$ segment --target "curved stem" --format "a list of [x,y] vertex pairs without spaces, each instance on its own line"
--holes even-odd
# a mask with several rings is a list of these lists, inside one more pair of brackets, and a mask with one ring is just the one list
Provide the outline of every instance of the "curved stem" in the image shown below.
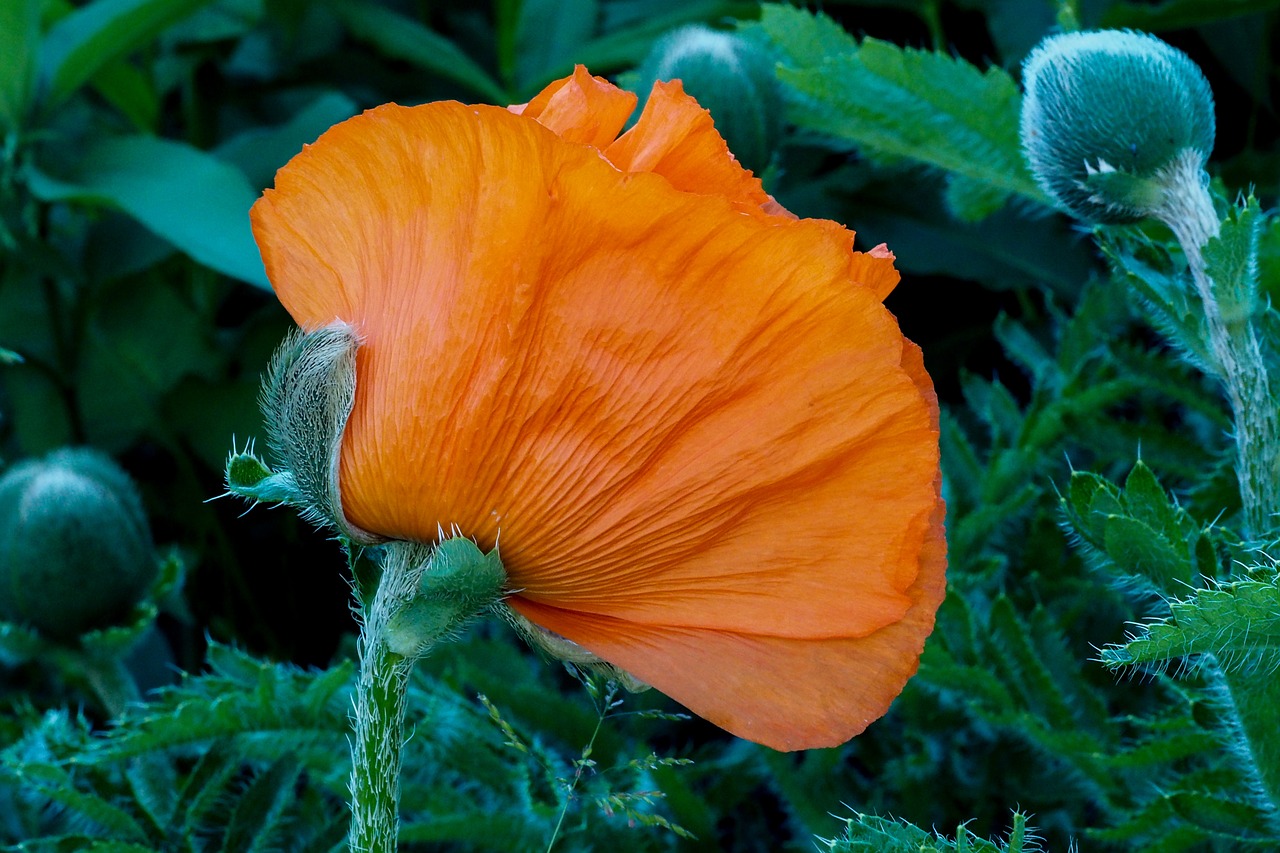
[[1248,316],[1229,324],[1223,315],[1213,281],[1207,271],[1202,248],[1220,232],[1220,222],[1212,204],[1198,160],[1184,156],[1175,163],[1169,184],[1172,188],[1155,214],[1171,228],[1183,249],[1204,311],[1210,349],[1232,411],[1237,449],[1237,472],[1247,531],[1250,536],[1261,536],[1274,526],[1280,510],[1280,412],[1274,404],[1267,369],[1253,322]]

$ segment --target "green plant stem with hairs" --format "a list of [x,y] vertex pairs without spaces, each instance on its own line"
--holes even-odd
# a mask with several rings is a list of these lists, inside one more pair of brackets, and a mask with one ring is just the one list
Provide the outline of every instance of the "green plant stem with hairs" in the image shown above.
[[[1185,253],[1192,278],[1204,311],[1209,349],[1231,408],[1236,444],[1236,467],[1247,537],[1262,537],[1273,529],[1280,514],[1280,417],[1270,387],[1270,379],[1250,311],[1224,312],[1218,293],[1225,293],[1227,282],[1215,282],[1209,274],[1202,249],[1221,232],[1221,224],[1213,206],[1201,165],[1188,156],[1173,162],[1163,201],[1153,213],[1171,228]],[[1275,822],[1280,823],[1280,737],[1274,726],[1275,709],[1280,707],[1280,679],[1273,678],[1268,667],[1225,666],[1210,654],[1202,668],[1210,684],[1218,686],[1240,752],[1239,759],[1256,783]]]
[[416,575],[422,571],[406,561],[388,560],[372,602],[362,609],[362,622],[359,644],[361,663],[355,703],[355,734],[352,748],[353,766],[350,787],[352,800],[351,849],[363,853],[390,853],[395,850],[399,827],[400,776],[407,689],[413,660],[390,650],[386,632],[391,618],[416,586]]
[[1280,509],[1280,413],[1275,406],[1266,365],[1250,313],[1225,316],[1217,294],[1219,287],[1209,276],[1202,249],[1220,233],[1220,223],[1207,188],[1202,168],[1192,158],[1184,156],[1176,159],[1164,199],[1154,213],[1172,229],[1185,254],[1195,287],[1204,309],[1209,346],[1232,411],[1237,449],[1237,474],[1248,536],[1263,536],[1275,525]]

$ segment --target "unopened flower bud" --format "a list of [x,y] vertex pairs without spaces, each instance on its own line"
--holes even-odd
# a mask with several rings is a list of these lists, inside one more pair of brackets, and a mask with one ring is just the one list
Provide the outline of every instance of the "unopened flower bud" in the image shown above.
[[1215,124],[1212,91],[1202,72],[1188,56],[1153,36],[1129,31],[1090,31],[1050,36],[1031,52],[1024,65],[1025,96],[1021,118],[1022,143],[1036,179],[1068,212],[1082,220],[1112,224],[1135,221],[1151,214],[1173,188],[1170,184],[1202,171],[1214,144]]
[[674,30],[656,42],[639,70],[639,92],[648,92],[656,81],[681,80],[685,91],[710,112],[718,130],[737,159],[746,167],[758,173],[767,167],[779,142],[783,130],[784,112],[780,87],[774,73],[775,62],[762,48],[734,33],[718,31],[699,25],[691,25]]
[[90,630],[111,625],[124,618],[156,578],[158,570],[148,522],[135,486],[127,474],[105,455],[87,448],[58,450],[45,458],[18,463],[0,478],[0,619],[28,625],[51,639],[68,641]]

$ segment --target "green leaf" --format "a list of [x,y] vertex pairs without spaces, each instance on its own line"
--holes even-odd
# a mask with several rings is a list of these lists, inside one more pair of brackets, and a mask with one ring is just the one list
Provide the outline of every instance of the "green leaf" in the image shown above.
[[601,10],[599,0],[525,0],[521,3],[516,32],[516,46],[514,70],[517,89],[521,94],[536,92],[546,80],[564,76],[571,72],[581,46],[591,39]]
[[1259,300],[1259,239],[1262,219],[1258,200],[1251,195],[1238,207],[1232,208],[1217,237],[1210,239],[1203,249],[1206,271],[1212,282],[1212,290],[1218,301],[1223,318],[1229,329],[1238,329],[1249,323],[1265,304]]
[[162,285],[144,289],[123,282],[106,290],[87,326],[83,344],[84,354],[78,375],[77,396],[89,439],[100,446],[118,448],[128,445],[139,433],[162,422],[162,397],[186,376],[207,376],[217,369],[220,357],[207,318],[171,287]]
[[258,196],[239,170],[200,150],[178,142],[146,136],[108,137],[91,146],[77,165],[75,176],[60,180],[34,170],[29,175],[30,190],[41,200],[90,202],[114,205],[122,210],[202,264],[237,279],[265,288],[270,287],[250,229],[248,211]]
[[40,59],[40,74],[49,105],[55,106],[67,98],[105,66],[147,44],[166,28],[208,4],[212,0],[96,0],[61,18],[46,35]]
[[[671,10],[646,14],[640,22],[610,31],[580,46],[573,56],[574,61],[584,65],[595,73],[604,73],[637,65],[644,59],[655,41],[670,30],[685,24],[751,18],[759,12],[757,4],[727,0],[690,0],[684,3],[672,4]],[[551,81],[559,73],[546,70],[543,79],[530,79],[524,94],[530,94]],[[639,93],[642,98],[648,93]]]
[[1010,196],[1008,191],[974,177],[953,173],[948,175],[945,186],[944,199],[951,214],[961,221],[970,223],[982,221],[998,211],[1005,205]]
[[1106,518],[1103,527],[1103,547],[1108,557],[1120,571],[1149,581],[1156,592],[1166,595],[1175,595],[1189,587],[1193,577],[1193,564],[1185,546],[1179,549],[1146,523],[1125,515],[1114,515]]
[[40,31],[41,0],[5,0],[0,6],[0,132],[18,127],[25,118],[33,95]]
[[286,122],[274,127],[250,129],[232,138],[211,152],[218,158],[238,166],[254,188],[271,186],[277,170],[330,127],[351,117],[358,112],[357,104],[345,95],[337,92],[327,92],[320,95],[301,109]]
[[508,93],[486,71],[452,42],[413,19],[378,5],[336,0],[332,7],[354,39],[367,43],[389,58],[405,61],[431,73],[464,86],[492,103],[503,105],[509,102]]
[[228,826],[222,848],[227,853],[259,853],[263,851],[284,849],[282,820],[294,797],[293,790],[302,769],[294,757],[286,755],[277,760],[266,770],[255,777],[238,801]]
[[1128,28],[1149,31],[1188,29],[1229,18],[1274,10],[1280,5],[1276,0],[1166,0],[1160,3],[1126,1],[1112,4],[1102,16],[1099,26],[1106,28]]
[[1280,843],[1280,839],[1270,827],[1276,815],[1245,802],[1198,791],[1179,791],[1169,796],[1169,801],[1175,813],[1185,820],[1217,836],[1247,841],[1270,841]]
[[[867,155],[882,159],[904,158],[951,173],[971,183],[960,187],[971,194],[982,186],[981,204],[967,207],[953,191],[960,212],[972,214],[996,208],[995,197],[1013,193],[1047,206],[1051,203],[1032,178],[1023,158],[1019,136],[1020,90],[1010,75],[996,66],[984,71],[948,54],[903,48],[867,37],[857,46],[835,37],[828,28],[800,20],[810,13],[780,8],[761,19],[764,31],[786,56],[778,69],[779,79],[792,90],[791,119],[799,126],[851,142]],[[819,34],[824,53],[799,53],[793,45],[792,27]]]
[[1009,841],[1002,843],[995,843],[976,836],[963,826],[958,827],[954,840],[919,828],[910,823],[864,814],[857,814],[845,821],[846,827],[842,837],[835,839],[821,839],[822,843],[833,853],[950,853],[1019,853],[1041,849],[1035,835],[1027,829],[1027,815],[1014,811]]
[[1190,597],[1170,602],[1171,615],[1167,618],[1141,625],[1127,643],[1103,649],[1100,658],[1108,667],[1164,662],[1194,654],[1214,654],[1227,669],[1275,668],[1280,652],[1280,588],[1274,581],[1242,580],[1213,588],[1197,590]]
[[4,770],[42,796],[112,834],[122,841],[147,841],[147,834],[134,818],[121,808],[95,793],[87,793],[77,788],[71,775],[61,768],[52,764],[37,762],[19,762],[10,759],[5,762]]
[[160,107],[158,94],[149,77],[132,64],[121,60],[109,64],[96,74],[93,80],[94,87],[107,101],[124,115],[139,132],[153,132],[156,127]]

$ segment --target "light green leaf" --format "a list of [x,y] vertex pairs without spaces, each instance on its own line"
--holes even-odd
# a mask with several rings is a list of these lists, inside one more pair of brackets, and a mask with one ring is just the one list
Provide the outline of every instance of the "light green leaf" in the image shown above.
[[452,42],[413,19],[378,5],[337,0],[332,7],[354,39],[369,44],[388,58],[403,60],[431,73],[460,84],[495,104],[504,105],[509,102],[508,94],[485,70]]
[[26,114],[33,92],[40,31],[40,15],[43,4],[40,0],[5,0],[0,6],[0,132],[18,126]]
[[72,178],[61,180],[33,170],[29,175],[31,191],[43,201],[74,201],[103,203],[118,207],[204,265],[232,277],[266,288],[269,284],[250,229],[248,211],[258,196],[240,171],[209,154],[182,143],[147,136],[108,137],[87,149]]
[[1280,650],[1280,587],[1273,581],[1243,580],[1208,589],[1197,590],[1191,597],[1170,602],[1171,615],[1167,618],[1142,625],[1127,643],[1103,649],[1100,659],[1109,667],[1162,662],[1194,654],[1214,654],[1224,666],[1230,669],[1257,666],[1261,655],[1274,657]]
[[1027,815],[1014,811],[1010,836],[1007,842],[995,843],[976,836],[963,826],[958,827],[954,840],[920,828],[908,822],[864,814],[858,814],[846,820],[845,832],[841,838],[820,840],[833,853],[952,853],[1020,853],[1041,848],[1036,836],[1027,828]]
[[[985,71],[948,54],[910,49],[869,38],[856,45],[835,35],[829,27],[803,20],[807,12],[779,9],[764,16],[761,27],[785,56],[778,70],[779,78],[791,89],[791,119],[799,126],[848,141],[870,156],[889,160],[904,158],[951,173],[986,187],[984,207],[990,207],[996,194],[1015,194],[1045,205],[1050,203],[1029,172],[1022,155],[1019,131],[1021,93],[1009,73],[994,66]],[[801,51],[796,44],[794,31],[807,32],[820,51]]]
[[212,0],[95,0],[59,20],[45,37],[40,59],[40,76],[50,106],[60,103],[112,61],[123,57],[149,42],[165,29],[207,4]]

